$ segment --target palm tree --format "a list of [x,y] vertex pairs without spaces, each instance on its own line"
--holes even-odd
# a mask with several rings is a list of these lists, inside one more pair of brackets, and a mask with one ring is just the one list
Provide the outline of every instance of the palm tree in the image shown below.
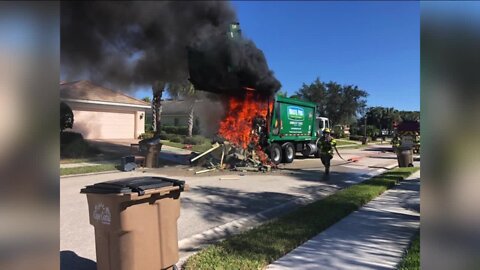
[[177,99],[182,98],[188,102],[188,109],[189,113],[187,122],[188,126],[188,135],[190,138],[193,134],[194,115],[194,111],[195,103],[198,97],[198,93],[193,86],[188,80],[180,82],[174,83],[170,83],[167,89],[168,93],[173,99]]
[[152,104],[153,119],[152,123],[153,129],[155,133],[155,137],[159,136],[160,135],[161,127],[161,120],[162,106],[161,101],[163,93],[165,89],[165,82],[159,81],[155,81],[152,86],[153,97]]

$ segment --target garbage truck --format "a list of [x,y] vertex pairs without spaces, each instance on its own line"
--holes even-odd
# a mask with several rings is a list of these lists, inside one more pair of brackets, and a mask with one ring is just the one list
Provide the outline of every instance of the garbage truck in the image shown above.
[[320,116],[317,107],[315,103],[300,100],[293,98],[289,98],[278,95],[273,102],[273,105],[266,118],[263,136],[260,136],[262,145],[265,150],[274,164],[285,163],[291,163],[295,158],[297,152],[301,153],[304,157],[308,157],[312,155],[319,157],[320,153],[317,147],[317,141],[325,128],[330,128],[330,123],[328,118]]

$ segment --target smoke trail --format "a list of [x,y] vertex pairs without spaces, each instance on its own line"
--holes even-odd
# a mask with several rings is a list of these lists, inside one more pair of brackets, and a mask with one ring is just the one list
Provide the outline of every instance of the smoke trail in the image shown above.
[[[191,77],[190,71],[200,70],[208,84],[194,86],[202,86],[202,90],[226,94],[236,91],[242,86],[255,87],[259,92],[272,93],[279,89],[280,85],[269,69],[262,52],[256,48],[253,42],[246,40],[239,42],[230,42],[226,35],[230,23],[237,21],[236,14],[228,2],[222,1],[212,1],[138,2],[61,2],[61,58],[62,70],[67,80],[80,77],[127,90],[137,86],[152,86],[155,81],[172,82],[181,82]],[[204,62],[195,63],[189,62],[187,47],[207,49],[202,51],[206,53],[209,65]],[[226,62],[236,67],[234,72],[225,72]]]

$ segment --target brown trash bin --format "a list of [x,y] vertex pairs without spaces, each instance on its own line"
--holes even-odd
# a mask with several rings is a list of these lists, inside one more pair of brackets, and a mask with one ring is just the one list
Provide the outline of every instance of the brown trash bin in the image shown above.
[[139,148],[141,152],[145,155],[145,167],[150,168],[158,168],[159,164],[159,156],[162,146],[162,145],[159,138],[149,138],[151,139],[146,139],[139,141]]
[[150,168],[158,168],[159,166],[159,156],[161,149],[162,145],[160,142],[159,144],[153,145],[147,145],[147,150],[145,156],[145,167]]
[[95,228],[95,237],[97,264],[97,270],[143,270],[176,269],[175,264],[179,261],[178,246],[177,223],[180,213],[180,195],[187,187],[183,181],[159,177],[139,177],[99,183],[83,188],[80,193],[87,193],[90,222]]
[[396,151],[398,164],[399,167],[413,167],[413,151],[411,147],[397,147]]

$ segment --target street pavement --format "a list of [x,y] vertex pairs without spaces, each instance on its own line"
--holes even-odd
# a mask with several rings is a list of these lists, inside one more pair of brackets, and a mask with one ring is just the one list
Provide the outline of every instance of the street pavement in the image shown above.
[[420,200],[419,196],[420,182],[420,172],[418,172],[393,189],[386,192],[363,207],[297,248],[266,268],[270,270],[297,269],[382,269],[395,269],[414,234],[418,229],[420,224]]
[[162,170],[123,172],[61,178],[60,244],[62,269],[95,269],[95,254],[94,229],[89,223],[86,196],[79,193],[80,189],[87,185],[99,182],[139,176],[163,176],[185,180],[190,187],[190,191],[181,194],[181,213],[178,223],[178,235],[180,250],[180,257],[184,258],[210,242],[256,225],[265,220],[281,214],[305,203],[322,198],[350,185],[360,182],[397,163],[394,153],[382,151],[384,148],[367,149],[343,149],[339,151],[345,159],[356,158],[358,162],[347,162],[335,156],[332,165],[330,177],[323,177],[323,167],[318,159],[297,159],[291,164],[280,165],[280,169],[270,173],[241,173],[209,174],[205,176],[197,176],[184,168],[174,168]]

